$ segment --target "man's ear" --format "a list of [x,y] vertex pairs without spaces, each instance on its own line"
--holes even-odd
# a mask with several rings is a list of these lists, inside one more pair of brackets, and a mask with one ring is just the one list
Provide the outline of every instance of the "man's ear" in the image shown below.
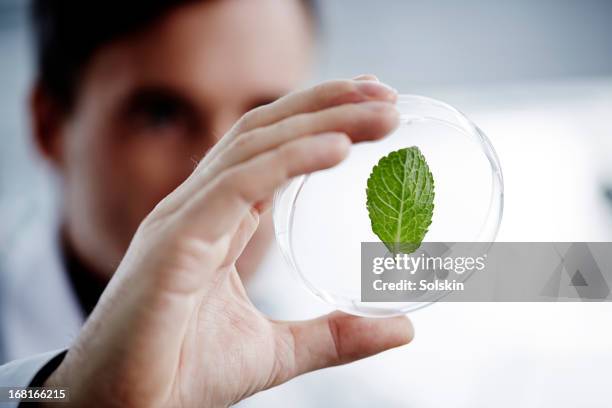
[[37,149],[42,155],[56,166],[61,166],[63,161],[62,144],[62,135],[66,112],[52,96],[48,94],[44,87],[37,81],[31,89],[29,101],[31,129]]

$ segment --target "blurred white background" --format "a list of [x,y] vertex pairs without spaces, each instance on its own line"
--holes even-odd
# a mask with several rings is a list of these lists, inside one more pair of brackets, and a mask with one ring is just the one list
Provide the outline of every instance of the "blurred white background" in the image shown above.
[[[400,1],[327,0],[322,3],[321,61],[316,80],[373,73],[404,93],[420,93],[451,103],[478,124],[492,140],[502,163],[506,186],[506,207],[499,239],[507,241],[612,241],[612,0],[516,0],[509,2],[477,0]],[[612,305],[606,304],[437,304],[412,314],[417,336],[411,345],[356,364],[309,375],[245,401],[242,405],[292,406],[479,407],[609,407],[612,358]],[[25,0],[0,0],[0,250],[25,223],[44,222],[52,201],[52,182],[32,156],[26,119],[25,99],[31,68],[24,14]],[[250,291],[265,311],[279,318],[313,317],[327,308],[309,295],[291,275],[274,247]]]

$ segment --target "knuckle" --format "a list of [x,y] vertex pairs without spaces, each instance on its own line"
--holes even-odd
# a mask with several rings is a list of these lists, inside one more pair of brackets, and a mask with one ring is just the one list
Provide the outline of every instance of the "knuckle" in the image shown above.
[[358,95],[359,93],[356,86],[353,81],[344,80],[336,83],[336,93],[344,96],[349,95]]
[[263,115],[265,111],[265,106],[259,106],[245,113],[240,119],[237,124],[238,130],[249,129],[255,126],[260,122]]
[[355,98],[358,94],[357,88],[353,82],[348,80],[335,80],[331,81],[325,82],[315,87],[315,92],[317,96],[323,99],[335,99],[341,97],[348,98],[355,96]]
[[[356,119],[364,118],[370,115],[364,115],[363,109],[361,107],[362,104],[353,103],[351,104],[345,104],[337,108],[343,113],[343,114],[347,116],[351,119]],[[370,102],[364,102],[365,105]]]
[[300,135],[307,127],[309,122],[308,118],[309,118],[308,114],[302,114],[297,114],[291,117],[281,121],[274,124],[274,132],[280,134],[286,134],[291,133]]
[[299,143],[289,143],[279,147],[276,152],[280,163],[279,168],[285,169],[290,165],[301,159],[301,149]]
[[259,186],[252,178],[250,174],[244,171],[240,167],[236,167],[225,170],[218,178],[214,193],[231,199],[232,197],[240,199],[244,202],[250,203],[257,194]]
[[242,149],[249,146],[253,141],[256,136],[257,130],[252,130],[254,131],[249,131],[242,133],[235,137],[235,138],[232,143],[232,149]]
[[341,331],[341,327],[337,319],[332,318],[328,320],[328,328],[333,345],[334,346],[330,354],[329,359],[332,363],[337,364],[343,362],[344,352],[344,346],[342,340]]
[[219,176],[215,183],[214,191],[218,194],[226,194],[230,193],[236,189],[239,184],[240,180],[240,174],[236,168],[229,168],[231,169],[224,170]]
[[333,81],[328,81],[316,85],[312,88],[312,92],[316,97],[321,98],[327,95],[329,91],[329,87],[332,86]]
[[334,113],[339,121],[345,124],[356,124],[364,121],[369,119],[369,115],[364,115],[358,104],[344,104],[335,108]]

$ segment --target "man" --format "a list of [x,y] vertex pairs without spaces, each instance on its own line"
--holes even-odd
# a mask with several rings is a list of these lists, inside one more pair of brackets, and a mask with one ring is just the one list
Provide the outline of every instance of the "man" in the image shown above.
[[[226,406],[308,371],[356,360],[411,341],[412,329],[407,319],[369,320],[336,313],[306,322],[273,322],[258,312],[247,298],[242,282],[255,268],[269,241],[270,221],[266,214],[272,192],[290,177],[332,167],[344,158],[351,142],[380,139],[397,126],[396,93],[369,76],[328,83],[281,97],[298,86],[307,74],[313,42],[313,7],[307,1],[163,0],[84,2],[63,0],[40,0],[33,3],[38,38],[38,76],[32,92],[32,122],[37,144],[62,179],[63,207],[57,238],[63,282],[44,288],[46,295],[74,293],[83,317],[90,316],[72,343],[66,335],[48,348],[69,348],[13,362],[0,368],[1,385],[37,385],[70,387],[71,406],[171,407]],[[74,311],[49,314],[59,325],[64,318],[74,319]],[[35,275],[47,273],[43,266]]]

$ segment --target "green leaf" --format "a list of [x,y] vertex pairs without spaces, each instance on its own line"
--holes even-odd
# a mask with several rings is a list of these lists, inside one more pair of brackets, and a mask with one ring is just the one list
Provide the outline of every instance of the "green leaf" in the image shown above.
[[432,221],[434,205],[434,182],[432,174],[424,157],[418,148],[414,146],[395,151],[380,159],[378,164],[374,166],[367,182],[367,207],[373,231],[392,253],[412,253],[418,249]]

